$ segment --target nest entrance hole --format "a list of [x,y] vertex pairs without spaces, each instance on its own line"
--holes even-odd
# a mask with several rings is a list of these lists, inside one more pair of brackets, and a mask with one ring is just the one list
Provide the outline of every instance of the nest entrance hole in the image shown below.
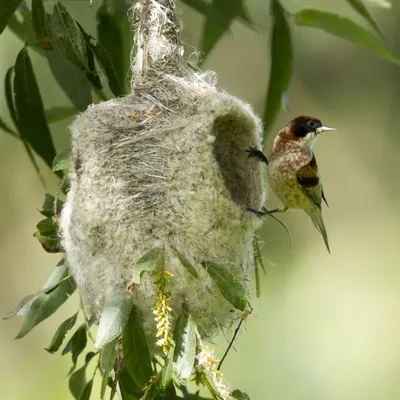
[[224,181],[233,201],[238,205],[244,207],[258,208],[260,206],[262,199],[261,171],[259,166],[254,163],[254,160],[248,158],[247,149],[254,145],[256,134],[254,126],[247,119],[228,114],[215,119],[213,126],[213,131],[216,138],[214,144],[214,156],[220,168]]

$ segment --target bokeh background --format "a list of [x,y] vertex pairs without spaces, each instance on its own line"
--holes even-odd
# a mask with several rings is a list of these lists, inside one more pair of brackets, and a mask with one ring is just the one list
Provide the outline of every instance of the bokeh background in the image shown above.
[[[359,400],[400,399],[400,188],[398,175],[400,170],[400,69],[344,41],[315,30],[292,26],[295,53],[294,72],[289,91],[289,111],[282,111],[264,148],[270,150],[274,133],[295,116],[303,114],[319,117],[327,125],[335,127],[337,131],[322,135],[315,149],[330,208],[325,210],[325,221],[333,254],[327,253],[323,242],[306,215],[298,211],[290,211],[280,217],[289,226],[294,242],[293,248],[288,250],[288,236],[274,220],[266,223],[260,233],[267,272],[262,278],[262,297],[252,301],[254,310],[222,369],[232,386],[247,392],[252,400]],[[60,257],[45,253],[33,236],[45,191],[31,165],[22,145],[6,133],[0,132],[0,315],[6,315],[26,295],[38,290]],[[0,397],[5,400],[71,399],[65,378],[70,365],[69,356],[51,355],[44,350],[58,325],[76,310],[78,300],[74,298],[22,340],[14,340],[22,321],[17,318],[0,322]],[[262,115],[268,78],[269,58],[268,54],[269,2],[265,0],[247,0],[248,9],[258,28],[256,33],[237,22],[210,55],[203,67],[217,71],[220,86],[250,103]],[[35,70],[46,106],[67,105],[69,101],[55,83],[47,65],[39,55],[32,53]],[[389,47],[400,55],[400,4],[394,1],[391,10],[372,8],[372,13],[385,35]],[[337,12],[362,22],[344,0],[288,0],[283,3],[290,12],[311,6]],[[0,37],[0,78],[13,63],[22,43],[8,30]],[[66,1],[68,9],[89,33],[95,34],[94,13],[99,5],[97,0],[91,9],[86,1]],[[195,46],[199,43],[203,19],[195,12],[181,5],[185,41]],[[67,147],[69,142],[68,121],[52,125],[57,151]],[[57,190],[57,180],[42,166],[51,194]],[[222,335],[215,340],[218,356],[222,355],[227,343]],[[4,98],[0,96],[0,115],[8,121]],[[276,207],[277,200],[270,193],[267,206]]]

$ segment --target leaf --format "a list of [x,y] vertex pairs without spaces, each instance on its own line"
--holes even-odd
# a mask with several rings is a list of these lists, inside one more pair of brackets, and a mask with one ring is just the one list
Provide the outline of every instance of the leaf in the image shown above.
[[67,60],[72,64],[78,68],[88,70],[86,51],[86,45],[85,40],[78,25],[61,2],[57,1],[54,7],[52,18],[52,24],[53,40],[58,50],[63,56]]
[[101,387],[101,398],[103,399],[107,387],[109,376],[114,366],[117,354],[115,349],[116,343],[116,339],[115,339],[105,345],[101,353],[100,358],[100,366],[103,377]]
[[69,381],[69,389],[75,400],[80,400],[83,392],[86,385],[86,365],[84,365],[70,376]]
[[117,337],[121,334],[129,318],[133,305],[132,299],[126,288],[113,288],[111,293],[106,296],[104,307],[101,316],[97,333],[95,345],[96,349],[100,349],[105,345]]
[[14,85],[15,103],[17,113],[18,127],[21,135],[32,147],[35,152],[50,166],[55,155],[55,150],[50,131],[45,116],[43,103],[27,49],[24,47],[19,53],[16,60],[15,69]]
[[234,399],[239,400],[250,400],[250,398],[246,393],[242,392],[239,390],[234,390],[231,394]]
[[115,71],[112,61],[107,53],[103,47],[98,43],[89,35],[84,32],[83,28],[79,25],[81,29],[87,43],[88,49],[93,52],[93,53],[100,64],[103,71],[107,77],[109,86],[111,91],[117,96],[119,96],[123,94],[122,90]]
[[138,400],[142,398],[143,393],[132,378],[125,366],[122,366],[118,380],[119,385],[122,397],[122,400]]
[[[74,291],[76,287],[72,279],[62,280],[69,275],[69,271],[67,265],[63,265],[56,268],[51,276],[45,284],[39,294],[33,297],[32,302],[26,304],[18,312],[18,314],[24,317],[21,329],[16,338],[18,339],[23,337],[33,329],[38,324],[53,314],[70,296]],[[58,283],[62,281],[61,285]],[[49,290],[55,288],[53,291]]]
[[363,1],[371,5],[383,8],[391,8],[392,6],[391,2],[386,0],[365,0]]
[[52,236],[58,233],[58,228],[57,224],[54,223],[53,219],[49,217],[39,222],[36,226],[42,236]]
[[86,347],[87,343],[86,324],[82,324],[75,332],[62,351],[62,355],[64,355],[71,351],[73,366],[70,372],[74,370],[79,356],[83,351]]
[[33,28],[36,37],[39,42],[41,42],[47,38],[48,36],[46,29],[46,16],[44,7],[43,0],[32,0],[32,7],[31,16]]
[[71,153],[71,149],[68,148],[58,153],[55,157],[53,161],[52,170],[55,171],[59,171],[66,170],[70,167]]
[[[51,217],[54,216],[55,197],[49,194],[45,194],[45,200],[42,206],[41,214],[47,217]],[[56,210],[58,216],[60,214],[64,203],[61,200],[57,199],[57,203]]]
[[198,275],[196,270],[190,262],[180,253],[175,249],[171,247],[172,250],[175,255],[179,260],[181,264],[193,277],[198,278]]
[[[103,88],[100,79],[96,66],[94,54],[89,44],[87,42],[86,45],[86,49],[87,59],[88,69],[86,73],[87,78],[92,84],[95,88],[100,90]],[[80,25],[78,26],[82,29]]]
[[86,77],[85,72],[76,67],[63,58],[59,51],[55,48],[45,52],[52,72],[57,82],[68,97],[74,106],[79,111],[85,111],[90,104],[92,104],[92,96],[89,82]]
[[48,124],[50,124],[55,123],[68,118],[72,117],[76,115],[77,111],[74,107],[66,106],[57,106],[49,109],[45,111]]
[[5,77],[4,85],[5,91],[5,96],[8,110],[14,124],[17,128],[18,125],[13,96],[12,83],[13,74],[14,70],[14,65],[7,70]]
[[[64,355],[72,351],[72,337],[67,343],[63,349],[61,354]],[[92,326],[95,321],[96,323],[96,319],[95,317],[91,317],[86,325],[86,323],[85,323],[81,325],[78,329],[84,327],[86,331]],[[87,357],[91,355],[96,353],[89,353],[88,352]],[[86,361],[90,361],[90,359]]]
[[105,1],[96,13],[97,25],[97,34],[98,42],[93,50],[107,77],[110,89],[116,97],[125,93],[125,84],[127,80],[127,68],[128,64],[125,59],[123,38],[122,25],[113,11],[111,11]]
[[241,282],[225,268],[212,262],[208,262],[203,265],[210,276],[221,292],[222,296],[228,301],[237,309],[244,311],[247,306],[248,302],[246,292]]
[[173,358],[174,350],[171,346],[164,366],[158,374],[156,380],[152,384],[146,394],[145,398],[149,400],[172,400],[176,399],[176,393],[174,385],[172,380],[173,362]]
[[264,273],[265,274],[266,274],[266,270],[264,265],[260,247],[258,239],[255,236],[253,239],[253,255],[256,265],[262,269]]
[[265,135],[267,134],[278,115],[282,107],[282,100],[288,88],[291,76],[292,68],[292,59],[293,55],[290,29],[285,15],[285,11],[278,0],[273,0],[271,4],[271,10],[273,21],[271,32],[270,56],[271,62],[268,89],[264,115],[263,119],[264,123]]
[[16,138],[19,139],[19,137],[17,133],[13,130],[0,118],[0,129],[1,129],[6,132],[10,134]]
[[229,4],[224,0],[212,0],[212,3],[208,6],[205,25],[203,30],[201,44],[201,51],[204,57],[206,57],[223,35],[229,30],[232,23],[239,15],[250,23],[250,21],[245,10],[244,1],[242,0],[230,0]]
[[297,13],[295,17],[298,25],[317,28],[346,40],[362,48],[369,50],[382,58],[395,64],[400,65],[400,59],[388,50],[376,36],[366,29],[349,19],[333,13],[318,10],[308,9]]
[[149,251],[139,259],[133,268],[132,280],[135,284],[139,284],[142,276],[144,272],[154,271],[154,270],[163,268],[165,260],[164,259],[164,247],[155,247]]
[[91,395],[93,383],[93,379],[86,384],[86,385],[81,395],[79,400],[89,400]]
[[191,315],[184,313],[177,320],[174,332],[175,350],[173,359],[175,372],[180,379],[187,379],[190,375],[192,371],[196,354],[196,329],[194,321]]
[[354,10],[367,21],[380,37],[383,41],[383,36],[378,26],[375,22],[365,6],[361,0],[347,0],[347,1]]
[[130,374],[135,382],[140,388],[144,388],[153,374],[151,363],[150,354],[145,335],[140,319],[139,315],[135,307],[133,308],[128,322],[123,332],[122,339],[123,354],[124,356],[125,364]]
[[61,323],[53,337],[49,346],[49,347],[45,349],[50,353],[54,353],[58,351],[64,340],[66,335],[69,331],[71,329],[72,329],[76,322],[78,313],[76,313],[71,317],[67,319],[63,322]]
[[55,253],[62,252],[61,239],[60,237],[58,224],[54,222],[53,218],[49,217],[39,222],[36,227],[37,227],[38,231],[34,233],[34,237],[36,237],[42,246],[43,246],[44,250],[50,253]]
[[22,0],[2,0],[0,8],[0,34],[3,32],[9,20],[12,16],[20,4]]

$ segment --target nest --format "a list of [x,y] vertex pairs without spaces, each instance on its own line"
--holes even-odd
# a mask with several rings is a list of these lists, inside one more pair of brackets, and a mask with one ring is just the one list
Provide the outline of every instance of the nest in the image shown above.
[[[141,0],[133,6],[133,20],[136,31],[132,72],[132,91],[130,95],[93,105],[77,117],[72,126],[73,150],[70,174],[70,188],[61,218],[63,235],[62,242],[70,268],[89,312],[100,319],[106,295],[114,290],[126,288],[132,278],[132,268],[147,251],[161,245],[166,247],[166,268],[173,276],[168,286],[173,319],[184,310],[192,314],[201,333],[210,335],[233,318],[232,305],[223,297],[203,266],[204,262],[214,262],[225,267],[248,288],[252,285],[253,257],[252,243],[254,232],[258,225],[257,218],[245,211],[246,206],[260,210],[265,198],[261,165],[247,156],[246,148],[261,145],[261,123],[248,104],[216,88],[213,73],[203,73],[189,66],[183,57],[171,0]],[[157,288],[152,274],[144,274],[139,285],[135,286],[131,299],[141,314],[145,331],[154,337],[155,327],[152,309]],[[197,269],[197,278],[188,273],[173,255],[172,248],[183,256]]]

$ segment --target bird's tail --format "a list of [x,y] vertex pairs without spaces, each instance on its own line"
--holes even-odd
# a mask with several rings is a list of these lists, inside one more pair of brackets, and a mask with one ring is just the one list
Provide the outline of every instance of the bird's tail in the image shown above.
[[330,249],[328,240],[328,236],[324,224],[322,216],[322,213],[320,209],[315,207],[316,208],[305,209],[306,212],[310,217],[314,225],[321,234],[323,238],[328,251],[330,254]]

